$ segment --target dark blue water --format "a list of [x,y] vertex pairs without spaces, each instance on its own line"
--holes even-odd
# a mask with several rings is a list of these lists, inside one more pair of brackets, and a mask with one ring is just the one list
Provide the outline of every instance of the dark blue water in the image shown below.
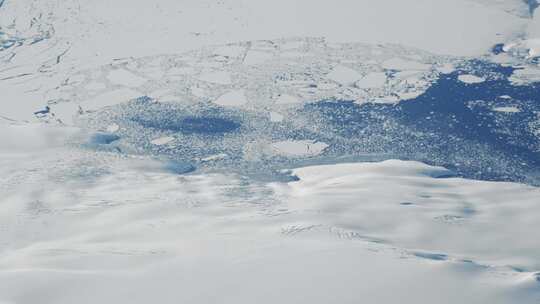
[[491,52],[492,50],[492,53],[496,55],[500,54],[504,52],[504,44],[502,43],[498,43],[500,44],[497,44],[493,46]]
[[150,128],[163,131],[178,132],[187,135],[212,136],[217,136],[236,131],[241,127],[241,117],[234,117],[233,111],[228,111],[222,108],[210,105],[203,107],[186,107],[182,108],[169,104],[154,103],[147,97],[143,97],[130,104],[131,108],[125,116],[129,120],[139,125],[144,128]]
[[101,132],[99,132],[92,135],[89,140],[89,144],[98,145],[107,145],[112,143],[120,139],[118,135]]
[[540,5],[540,3],[536,0],[523,0],[529,7],[529,12],[531,16],[533,16],[535,11]]
[[164,130],[168,130],[176,132],[181,132],[185,134],[196,134],[215,135],[227,133],[237,130],[240,126],[240,124],[232,120],[224,118],[209,116],[199,116],[201,117],[194,116],[182,117],[166,116],[160,120],[150,119],[146,120],[143,118],[137,117],[133,119],[145,127],[154,128]]
[[[540,140],[536,132],[540,132],[540,85],[536,84],[517,86],[508,81],[514,69],[476,60],[466,62],[454,73],[443,75],[423,94],[414,99],[403,101],[397,105],[373,104],[356,104],[351,101],[327,100],[313,102],[289,111],[282,122],[270,122],[266,110],[261,112],[227,108],[208,103],[185,105],[178,103],[157,103],[148,98],[140,98],[128,103],[108,108],[88,118],[88,124],[104,130],[108,124],[115,123],[120,125],[119,135],[122,140],[114,143],[123,152],[149,154],[182,165],[172,171],[190,172],[192,167],[227,168],[244,172],[251,170],[269,172],[302,165],[356,161],[394,159],[415,160],[444,167],[454,171],[449,175],[486,180],[526,182],[540,186]],[[304,139],[322,141],[329,145],[321,156],[292,159],[268,153],[268,144],[276,141]],[[469,84],[458,81],[459,74],[475,74],[486,79],[483,83]],[[154,145],[150,141],[163,136],[174,136],[174,144]],[[519,113],[509,113],[493,111],[498,107],[518,107]],[[227,154],[226,158],[208,162],[203,159],[216,154]],[[108,143],[106,137],[99,142]]]
[[[538,135],[534,134],[539,119],[540,107],[540,84],[521,86],[512,85],[507,79],[514,69],[480,62],[472,62],[470,66],[474,66],[481,76],[489,76],[487,81],[475,84],[467,84],[458,80],[458,75],[466,71],[460,71],[441,76],[425,93],[414,99],[401,102],[398,106],[369,104],[359,105],[346,101],[322,101],[304,106],[301,114],[309,116],[320,124],[327,125],[321,133],[326,141],[334,141],[334,145],[328,153],[336,155],[347,153],[391,153],[396,158],[417,160],[451,169],[461,176],[489,180],[511,180],[538,184],[538,173],[540,169],[540,144]],[[514,106],[520,109],[520,113],[503,113],[494,111],[493,107]],[[504,95],[511,96],[511,99],[500,98]]]

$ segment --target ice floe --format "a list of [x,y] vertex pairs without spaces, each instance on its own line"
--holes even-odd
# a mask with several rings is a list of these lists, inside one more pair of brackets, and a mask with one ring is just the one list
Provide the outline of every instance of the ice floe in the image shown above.
[[288,140],[289,141],[284,141],[273,143],[272,147],[277,154],[285,156],[292,156],[290,157],[299,156],[312,156],[317,155],[323,152],[329,145],[323,142],[318,142],[311,140],[296,141]]
[[347,67],[343,66],[338,66],[333,68],[331,72],[327,74],[327,78],[343,85],[351,85],[356,81],[361,78],[362,78],[362,75],[357,71]]
[[223,106],[241,106],[247,103],[248,102],[244,90],[236,90],[224,94],[220,96],[212,102],[214,103]]
[[115,84],[123,85],[129,87],[138,87],[145,83],[146,81],[147,80],[123,69],[116,69],[111,71],[110,72],[107,77],[108,80]]
[[167,137],[163,137],[157,138],[151,141],[152,144],[160,146],[161,145],[165,145],[171,143],[173,140],[174,142],[174,137],[169,136]]
[[459,75],[458,78],[461,81],[465,83],[471,84],[484,82],[485,80],[484,78],[473,75],[467,74],[463,75]]

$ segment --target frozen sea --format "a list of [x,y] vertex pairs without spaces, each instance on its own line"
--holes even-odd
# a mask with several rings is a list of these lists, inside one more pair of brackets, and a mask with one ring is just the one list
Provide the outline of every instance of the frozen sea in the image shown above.
[[353,0],[324,1],[166,0],[152,1],[0,0],[0,304],[123,303],[540,303],[540,295],[540,127],[540,16],[537,0]]

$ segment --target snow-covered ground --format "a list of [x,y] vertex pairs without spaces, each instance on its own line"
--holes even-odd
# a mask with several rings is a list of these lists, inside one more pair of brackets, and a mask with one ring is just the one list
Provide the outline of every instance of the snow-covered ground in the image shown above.
[[339,1],[167,0],[154,1],[0,0],[0,304],[69,303],[494,303],[537,303],[540,299],[540,244],[535,230],[540,224],[540,120],[539,13],[536,0],[437,0]]
[[[292,303],[308,301],[313,303],[372,301],[383,303],[405,302],[532,303],[540,296],[538,288],[539,249],[533,228],[539,225],[538,188],[512,183],[485,182],[443,177],[448,170],[408,161],[311,166],[291,171],[300,180],[289,182],[263,182],[232,174],[203,174],[179,175],[166,170],[160,163],[141,158],[128,158],[105,152],[97,154],[61,146],[62,139],[77,135],[76,130],[42,125],[9,125],[1,135],[2,142],[18,142],[2,149],[2,188],[0,281],[0,293],[4,303],[74,303],[117,302],[146,303],[158,299],[163,303],[192,302],[233,302]],[[13,139],[15,131],[26,139]]]

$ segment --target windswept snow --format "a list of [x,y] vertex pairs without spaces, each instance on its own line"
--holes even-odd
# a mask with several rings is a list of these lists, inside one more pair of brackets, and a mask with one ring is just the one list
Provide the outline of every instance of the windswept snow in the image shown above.
[[[277,190],[293,207],[290,211],[294,214],[310,213],[310,210],[321,210],[312,214],[312,219],[303,221],[320,228],[314,229],[322,232],[328,227],[334,227],[336,233],[340,229],[349,230],[352,238],[356,234],[359,239],[378,241],[409,249],[413,252],[420,248],[428,252],[444,253],[444,260],[471,260],[479,266],[501,268],[513,265],[518,268],[529,269],[538,269],[540,262],[536,257],[540,254],[540,249],[533,238],[518,238],[514,236],[527,234],[530,228],[540,223],[536,216],[529,216],[529,212],[540,208],[536,201],[540,189],[516,184],[479,182],[454,178],[437,178],[450,174],[447,170],[418,163],[390,160],[380,163],[345,164],[299,168],[291,172],[300,179],[287,185],[277,185]],[[427,254],[421,256],[432,260]],[[328,203],[327,198],[331,198],[332,204]],[[521,248],[530,248],[526,252]],[[502,221],[507,225],[501,226]]]

